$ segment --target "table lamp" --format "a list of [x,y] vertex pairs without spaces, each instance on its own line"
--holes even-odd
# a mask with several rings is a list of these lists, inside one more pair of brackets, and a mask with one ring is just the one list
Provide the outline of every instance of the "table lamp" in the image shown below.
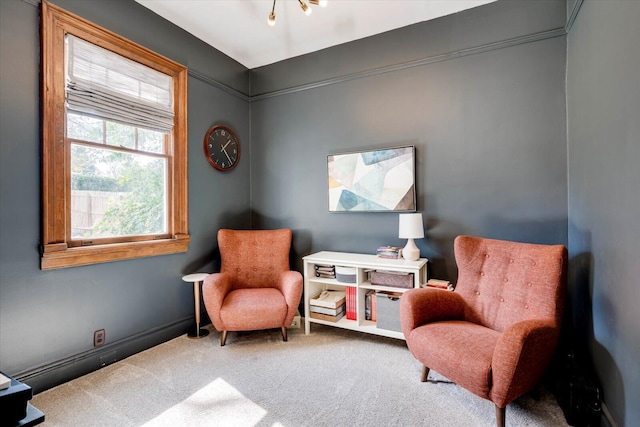
[[422,215],[421,213],[408,213],[399,215],[399,238],[407,238],[408,240],[406,245],[402,250],[402,255],[404,259],[414,261],[419,259],[420,255],[420,251],[413,239],[420,238],[424,238],[424,231]]

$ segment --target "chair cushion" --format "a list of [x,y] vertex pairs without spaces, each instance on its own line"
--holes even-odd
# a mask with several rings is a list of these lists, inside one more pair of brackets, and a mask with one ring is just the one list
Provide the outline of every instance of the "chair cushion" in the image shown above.
[[491,329],[475,324],[463,321],[444,321],[423,325],[413,330],[407,342],[413,355],[424,365],[443,375],[460,386],[483,398],[488,399],[492,373],[492,360],[494,349],[500,333]]
[[220,311],[220,317],[223,323],[223,330],[231,331],[246,330],[256,330],[282,327],[287,313],[287,305],[284,296],[279,290],[272,288],[250,288],[234,290],[227,294],[222,304]]

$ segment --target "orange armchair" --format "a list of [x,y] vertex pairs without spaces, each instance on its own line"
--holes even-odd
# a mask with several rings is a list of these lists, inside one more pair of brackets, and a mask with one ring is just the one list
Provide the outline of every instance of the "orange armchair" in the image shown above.
[[565,296],[567,252],[563,245],[540,245],[479,238],[459,235],[453,244],[459,275],[455,292],[426,288],[410,290],[403,294],[400,305],[402,329],[408,346],[414,357],[423,364],[422,381],[426,381],[430,368],[471,392],[495,404],[497,426],[505,426],[506,405],[534,387],[552,358],[559,335]]
[[295,271],[290,271],[289,256],[292,234],[290,229],[270,230],[247,230],[243,231],[222,229],[218,233],[218,243],[221,256],[221,271],[206,277],[203,284],[203,299],[208,314],[215,328],[221,332],[221,346],[225,345],[228,331],[259,330],[275,328],[281,328],[283,340],[287,342],[287,327],[292,323],[302,295],[302,275]]

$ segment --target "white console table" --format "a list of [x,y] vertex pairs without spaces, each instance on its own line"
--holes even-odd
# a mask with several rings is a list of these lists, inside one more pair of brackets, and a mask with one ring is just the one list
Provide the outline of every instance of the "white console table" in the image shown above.
[[[304,269],[305,334],[310,334],[310,323],[316,323],[378,335],[401,339],[405,339],[402,332],[378,328],[376,322],[365,320],[365,295],[368,290],[394,292],[403,292],[407,290],[402,288],[372,285],[368,280],[368,272],[372,270],[383,270],[414,274],[414,289],[427,283],[427,259],[422,258],[415,261],[409,261],[402,259],[387,259],[368,254],[363,254],[323,251],[303,257]],[[356,313],[356,320],[350,320],[345,317],[336,322],[322,320],[310,317],[309,308],[309,300],[324,290],[337,290],[344,291],[348,287],[355,287],[357,296]],[[356,283],[346,283],[331,279],[315,277],[315,264],[322,265],[331,265],[343,267],[351,267],[356,269]]]

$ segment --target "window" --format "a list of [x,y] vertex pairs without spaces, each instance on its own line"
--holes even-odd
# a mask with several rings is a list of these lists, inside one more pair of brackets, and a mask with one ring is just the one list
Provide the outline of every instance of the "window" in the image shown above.
[[189,240],[187,221],[187,140],[186,128],[187,68],[178,64],[44,1],[42,5],[43,99],[43,233],[41,269],[50,269],[186,251]]

